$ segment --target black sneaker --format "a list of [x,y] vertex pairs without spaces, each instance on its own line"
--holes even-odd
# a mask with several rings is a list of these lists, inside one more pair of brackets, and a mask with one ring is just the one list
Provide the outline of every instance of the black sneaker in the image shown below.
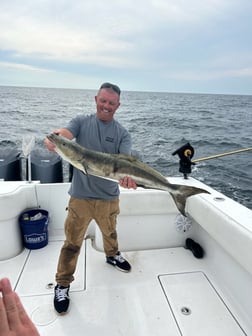
[[119,250],[115,256],[108,257],[107,255],[106,260],[106,262],[112,265],[118,269],[124,272],[129,272],[131,270],[131,266],[122,256]]
[[54,290],[55,294],[54,299],[54,305],[55,309],[59,314],[64,313],[66,313],[68,309],[70,300],[69,297],[69,290],[70,286],[66,287],[56,285]]
[[203,249],[200,245],[190,238],[187,238],[185,242],[185,248],[191,250],[193,254],[196,258],[203,258],[204,254],[204,250]]

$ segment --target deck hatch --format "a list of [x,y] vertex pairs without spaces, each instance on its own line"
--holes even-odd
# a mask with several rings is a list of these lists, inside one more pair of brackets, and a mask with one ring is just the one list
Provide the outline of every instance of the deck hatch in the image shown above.
[[180,331],[181,335],[186,336],[196,335],[205,336],[215,335],[230,336],[242,336],[247,335],[232,314],[213,286],[203,272],[192,272],[188,273],[178,273],[174,274],[160,275],[159,278],[161,285]]
[[[63,244],[62,240],[57,242],[50,242],[47,246],[37,250],[31,250],[28,258],[22,273],[19,280],[16,290],[20,296],[32,296],[41,295],[52,294],[54,290],[55,280],[55,273],[57,268],[57,264],[60,250]],[[71,287],[71,291],[81,291],[85,289],[85,243],[83,246],[79,258],[75,275],[76,280]]]

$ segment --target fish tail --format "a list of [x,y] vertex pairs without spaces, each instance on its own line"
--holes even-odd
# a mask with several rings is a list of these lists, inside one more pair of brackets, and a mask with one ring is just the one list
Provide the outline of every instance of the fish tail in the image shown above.
[[174,191],[170,192],[171,195],[178,209],[183,216],[186,216],[185,210],[186,200],[188,197],[202,193],[208,193],[209,195],[209,192],[204,189],[199,188],[190,186],[179,185],[175,185],[174,183],[173,188],[174,186]]

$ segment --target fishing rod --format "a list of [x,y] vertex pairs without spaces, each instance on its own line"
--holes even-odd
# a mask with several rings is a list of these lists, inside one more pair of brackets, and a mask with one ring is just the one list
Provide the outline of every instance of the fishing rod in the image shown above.
[[179,168],[179,172],[181,172],[184,174],[184,178],[187,179],[187,175],[192,172],[191,171],[191,165],[195,165],[197,162],[201,162],[207,160],[222,157],[229,155],[236,154],[252,150],[252,147],[236,150],[219,154],[209,156],[193,160],[191,160],[194,154],[194,149],[190,144],[189,142],[172,153],[172,155],[178,155],[180,159],[179,163],[180,167]]
[[223,153],[210,156],[197,159],[190,161],[194,163],[203,161],[207,160],[221,157],[234,154],[240,153],[248,151],[251,151],[252,149],[252,147],[248,147],[250,148],[246,148],[232,151],[228,152],[225,152]]

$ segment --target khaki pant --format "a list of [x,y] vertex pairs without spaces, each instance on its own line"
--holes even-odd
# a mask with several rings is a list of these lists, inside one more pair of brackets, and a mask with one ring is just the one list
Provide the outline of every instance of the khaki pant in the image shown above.
[[119,197],[111,201],[95,200],[84,200],[71,197],[69,202],[68,213],[65,223],[65,234],[66,238],[60,254],[56,276],[56,283],[62,286],[68,286],[74,279],[73,275],[75,271],[79,254],[87,228],[91,220],[94,219],[98,225],[102,233],[104,249],[106,256],[114,256],[118,251],[118,245],[116,227],[116,220],[119,213]]

